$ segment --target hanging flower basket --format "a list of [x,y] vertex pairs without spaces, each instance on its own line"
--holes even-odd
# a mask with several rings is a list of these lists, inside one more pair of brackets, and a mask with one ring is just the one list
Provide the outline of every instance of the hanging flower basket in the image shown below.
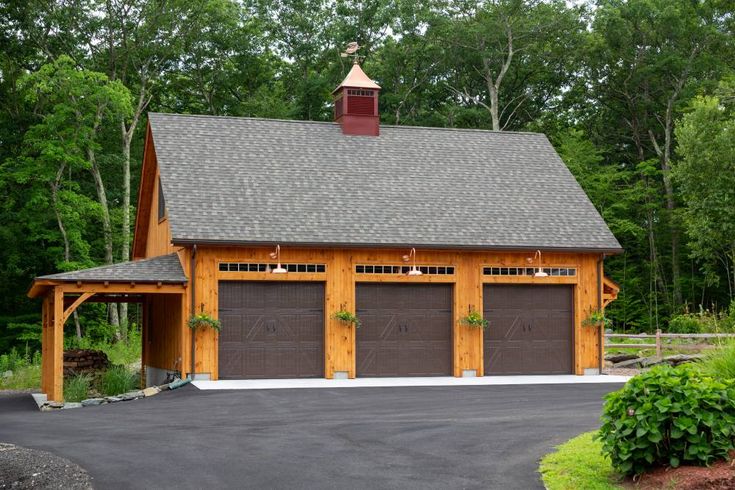
[[220,331],[221,327],[221,322],[217,319],[216,319],[205,313],[200,313],[193,316],[188,320],[188,325],[192,330],[196,330],[202,328],[210,328],[218,332]]
[[604,315],[604,311],[597,309],[593,309],[595,310],[591,310],[587,318],[582,321],[582,325],[586,327],[601,327],[605,328],[612,327],[612,321]]
[[333,314],[333,318],[342,322],[348,325],[354,325],[355,328],[359,328],[361,324],[357,316],[350,312],[346,310],[339,310]]
[[488,320],[484,319],[481,314],[477,311],[473,310],[466,316],[460,319],[460,323],[473,328],[477,328],[486,329],[489,323]]

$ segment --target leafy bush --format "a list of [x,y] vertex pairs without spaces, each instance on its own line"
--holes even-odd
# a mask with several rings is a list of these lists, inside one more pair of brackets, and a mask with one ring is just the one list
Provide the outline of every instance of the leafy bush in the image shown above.
[[676,467],[683,463],[705,465],[721,458],[726,458],[733,445],[735,434],[735,380],[718,380],[702,375],[696,366],[682,365],[675,368],[660,366],[633,378],[620,390],[607,395],[603,411],[602,426],[598,435],[603,447],[603,452],[610,457],[614,467],[623,474],[639,474],[653,466],[669,465]]
[[728,312],[718,312],[705,309],[700,306],[699,312],[693,313],[686,313],[673,316],[669,322],[668,331],[672,333],[712,333],[731,332],[735,331],[735,306],[731,304]]
[[68,402],[79,402],[87,398],[91,383],[91,377],[88,375],[82,374],[84,375],[77,375],[66,379],[64,383],[64,399]]
[[735,342],[730,341],[722,344],[715,349],[708,351],[704,354],[704,358],[699,364],[701,372],[706,375],[721,379],[735,379]]
[[116,365],[104,372],[100,380],[100,389],[104,395],[116,395],[137,389],[138,387],[138,378],[124,366],[120,365]]
[[670,321],[668,331],[671,333],[679,333],[683,334],[694,333],[703,333],[705,326],[696,316],[689,314],[675,315]]

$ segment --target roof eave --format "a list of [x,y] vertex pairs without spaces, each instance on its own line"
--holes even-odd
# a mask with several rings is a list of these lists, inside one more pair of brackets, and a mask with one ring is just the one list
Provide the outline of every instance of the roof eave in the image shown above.
[[48,279],[42,276],[33,280],[32,284],[27,293],[28,298],[37,298],[41,296],[46,292],[48,288],[68,284],[76,284],[80,283],[85,284],[116,284],[165,285],[180,285],[184,286],[188,284],[188,279],[176,280],[165,279],[137,280],[109,279]]
[[416,248],[436,250],[467,250],[490,251],[494,250],[501,251],[534,251],[540,249],[546,252],[571,253],[589,253],[611,255],[620,254],[625,250],[621,247],[603,247],[599,248],[589,247],[559,247],[525,246],[482,245],[432,244],[410,243],[347,243],[325,242],[298,242],[276,241],[220,240],[180,238],[174,238],[171,243],[175,246],[190,246],[194,245],[203,246],[274,246],[278,244],[296,247],[325,248],[347,248],[351,249],[362,248],[392,249],[397,248]]

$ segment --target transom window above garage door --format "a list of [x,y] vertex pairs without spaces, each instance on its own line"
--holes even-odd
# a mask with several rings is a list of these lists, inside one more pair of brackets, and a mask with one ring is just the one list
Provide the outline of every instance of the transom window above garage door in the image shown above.
[[[359,265],[356,265],[356,274],[404,274],[408,273],[412,266],[406,265],[382,265],[363,264]],[[423,273],[421,274],[436,275],[454,275],[454,266],[425,265],[415,267]]]
[[[483,268],[483,274],[487,276],[532,276],[537,272],[538,268],[528,267],[510,267],[491,266]],[[548,276],[576,276],[577,272],[576,268],[552,267],[541,268]]]
[[[219,264],[219,271],[224,272],[268,272],[276,268],[278,264],[272,263],[240,263],[224,262]],[[326,264],[282,264],[280,265],[290,273],[322,273],[326,272]]]

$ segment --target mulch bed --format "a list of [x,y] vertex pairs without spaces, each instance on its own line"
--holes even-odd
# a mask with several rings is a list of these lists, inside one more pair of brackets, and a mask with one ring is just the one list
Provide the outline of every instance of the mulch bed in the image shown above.
[[683,466],[676,468],[658,468],[645,474],[636,482],[628,481],[625,487],[640,490],[668,489],[675,490],[730,490],[735,489],[735,460],[730,461],[722,461],[714,464],[709,467]]
[[92,480],[90,476],[85,470],[68,460],[44,451],[29,449],[6,443],[0,443],[0,489],[35,489],[42,488],[47,489],[80,490],[92,489]]

